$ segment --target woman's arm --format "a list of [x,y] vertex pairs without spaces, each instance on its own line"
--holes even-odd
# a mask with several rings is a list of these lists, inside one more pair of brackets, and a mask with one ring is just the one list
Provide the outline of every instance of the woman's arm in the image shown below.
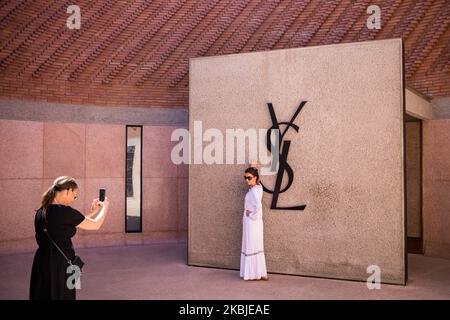
[[102,208],[100,202],[98,198],[94,199],[91,205],[91,209],[90,209],[89,213],[85,214],[85,217],[91,218],[96,215],[96,214],[100,212],[101,208]]
[[245,205],[244,203],[245,209],[245,214],[248,218],[250,215],[254,210],[255,206],[254,199],[251,195],[247,194],[245,198]]
[[261,215],[260,214],[262,206],[262,204],[260,200],[258,199],[257,195],[253,192],[251,192],[251,197],[250,197],[252,201],[251,202],[250,211],[247,216],[253,220],[256,220],[260,218]]
[[106,217],[109,212],[109,202],[106,197],[104,202],[98,202],[101,206],[101,208],[100,212],[95,219],[93,219],[87,216],[85,216],[85,218],[77,227],[83,230],[99,230],[103,223]]

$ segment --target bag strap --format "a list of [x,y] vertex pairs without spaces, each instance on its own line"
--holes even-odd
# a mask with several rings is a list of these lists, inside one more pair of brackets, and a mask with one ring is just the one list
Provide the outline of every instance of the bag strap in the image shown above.
[[44,233],[45,233],[50,241],[58,250],[65,259],[66,260],[68,264],[72,266],[72,263],[56,243],[51,237],[47,229],[47,225],[48,226],[45,214],[43,214],[43,210],[41,207],[41,213],[43,228]]

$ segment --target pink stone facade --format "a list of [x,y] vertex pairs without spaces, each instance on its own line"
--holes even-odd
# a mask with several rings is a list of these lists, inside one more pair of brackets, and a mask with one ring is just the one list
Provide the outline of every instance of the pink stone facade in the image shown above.
[[450,119],[423,121],[423,214],[424,250],[426,255],[446,258],[450,259]]
[[174,142],[169,141],[171,132],[180,126],[143,126],[143,162],[142,233],[125,233],[125,125],[102,124],[64,123],[33,121],[21,121],[0,119],[0,133],[2,141],[0,145],[0,212],[2,220],[0,224],[0,253],[31,251],[36,248],[33,222],[34,212],[39,206],[41,195],[52,183],[55,178],[61,175],[74,176],[80,187],[79,197],[72,206],[84,213],[89,209],[92,199],[98,196],[98,188],[105,188],[111,205],[111,211],[100,231],[92,232],[79,230],[74,239],[75,248],[85,247],[119,245],[130,245],[157,242],[172,242],[187,241],[187,170],[181,166],[173,165],[170,159],[170,152]]

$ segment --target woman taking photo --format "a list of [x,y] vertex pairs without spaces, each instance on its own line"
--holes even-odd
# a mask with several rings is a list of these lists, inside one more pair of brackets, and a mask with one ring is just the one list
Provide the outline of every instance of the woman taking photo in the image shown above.
[[245,198],[245,204],[243,218],[243,227],[242,244],[240,266],[240,277],[246,280],[268,280],[265,261],[263,237],[262,202],[263,188],[259,181],[259,174],[256,166],[251,166],[245,170],[244,178],[249,188]]
[[71,266],[68,261],[74,262],[75,254],[71,239],[76,233],[76,228],[87,230],[98,230],[102,225],[109,210],[109,203],[106,197],[102,203],[97,199],[93,199],[90,212],[84,215],[70,206],[78,195],[78,185],[72,177],[63,176],[56,179],[51,187],[43,194],[40,207],[35,213],[35,235],[38,247],[34,257],[30,285],[30,300],[76,300],[76,288],[69,285],[71,275],[67,269]]

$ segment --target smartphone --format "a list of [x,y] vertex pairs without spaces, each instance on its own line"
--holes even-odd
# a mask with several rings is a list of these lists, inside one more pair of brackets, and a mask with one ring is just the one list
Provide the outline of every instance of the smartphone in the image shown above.
[[106,190],[104,189],[99,189],[99,201],[102,202],[105,200]]

